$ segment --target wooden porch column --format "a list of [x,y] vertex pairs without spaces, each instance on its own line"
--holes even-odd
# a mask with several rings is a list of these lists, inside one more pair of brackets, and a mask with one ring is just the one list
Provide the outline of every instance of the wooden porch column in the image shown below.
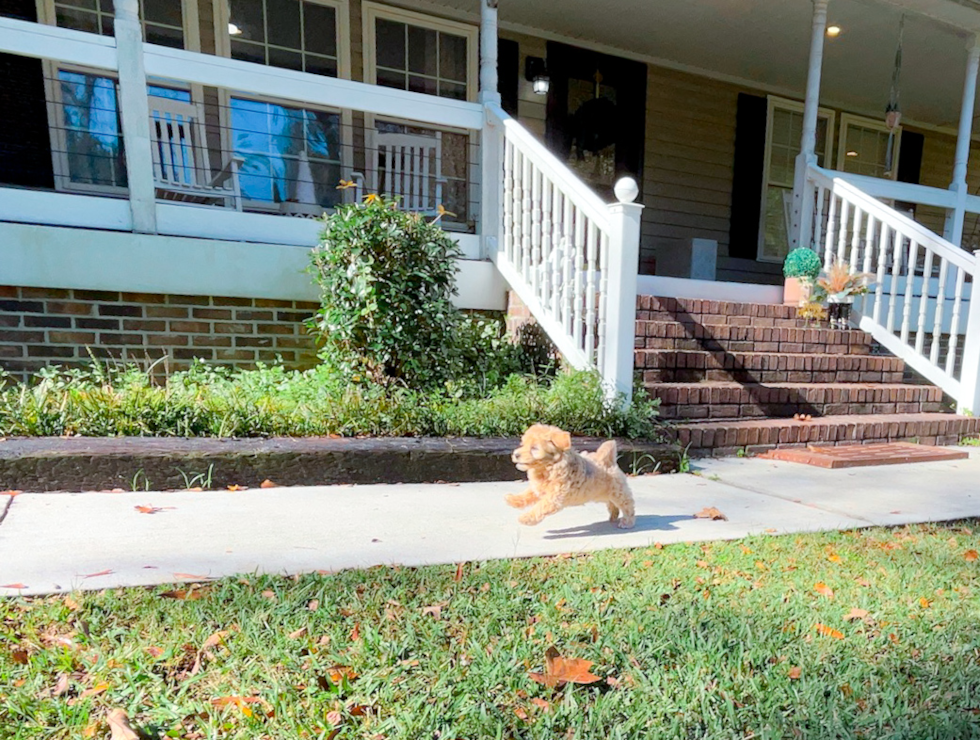
[[980,69],[980,44],[976,35],[967,42],[967,64],[962,99],[957,142],[955,152],[953,177],[950,189],[958,195],[955,208],[947,212],[944,233],[945,238],[957,246],[961,246],[965,213],[965,200],[968,193],[966,180],[972,132],[978,73]]
[[806,200],[806,168],[817,163],[815,150],[824,41],[826,29],[829,0],[814,0],[810,53],[804,108],[803,130],[801,142],[801,151],[796,160],[793,197],[792,232],[790,239],[790,249],[800,246],[802,234],[809,234],[812,216],[809,204],[804,207]]
[[480,55],[480,102],[500,104],[501,98],[498,89],[498,0],[481,0]]
[[125,153],[130,205],[134,232],[156,233],[156,209],[149,116],[148,97],[143,51],[142,29],[139,19],[138,0],[116,0],[114,29],[118,60],[119,82],[118,100]]

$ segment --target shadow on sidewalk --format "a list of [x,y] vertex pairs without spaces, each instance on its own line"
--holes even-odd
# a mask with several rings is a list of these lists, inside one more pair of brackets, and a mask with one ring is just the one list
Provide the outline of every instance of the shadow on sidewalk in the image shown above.
[[673,524],[674,522],[690,520],[692,516],[676,516],[641,515],[636,517],[636,523],[634,528],[625,530],[608,521],[602,521],[580,526],[549,530],[548,534],[542,538],[546,540],[554,540],[571,538],[621,534],[629,532],[656,531],[668,531],[678,529]]

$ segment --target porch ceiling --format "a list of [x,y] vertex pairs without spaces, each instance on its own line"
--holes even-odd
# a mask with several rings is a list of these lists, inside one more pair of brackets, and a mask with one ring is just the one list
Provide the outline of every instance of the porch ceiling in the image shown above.
[[[806,0],[563,0],[500,0],[499,14],[502,26],[586,41],[640,57],[756,82],[762,89],[781,90],[802,98],[807,70],[812,7]],[[908,120],[956,128],[966,59],[965,40],[980,28],[980,2],[968,0],[830,0],[829,22],[843,28],[839,38],[826,40],[821,101],[857,112],[881,114],[888,99],[901,13],[908,12],[905,28],[901,103]],[[470,12],[478,10],[478,0],[437,0],[439,4]]]

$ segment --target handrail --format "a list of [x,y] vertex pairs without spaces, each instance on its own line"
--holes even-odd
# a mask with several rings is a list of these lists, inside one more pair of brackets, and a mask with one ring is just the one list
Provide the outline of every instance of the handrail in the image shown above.
[[110,37],[0,16],[0,52],[36,58],[49,58],[80,65],[112,70],[118,69],[115,40]]

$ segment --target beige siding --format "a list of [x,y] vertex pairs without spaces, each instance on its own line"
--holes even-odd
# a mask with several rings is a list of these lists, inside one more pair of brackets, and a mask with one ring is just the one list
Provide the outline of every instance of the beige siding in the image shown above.
[[[923,130],[924,140],[923,154],[920,178],[921,184],[939,188],[948,188],[952,180],[955,151],[955,136]],[[944,209],[920,206],[916,210],[916,220],[941,235],[944,231],[945,213]],[[967,177],[969,192],[975,194],[980,192],[980,148],[975,143],[970,152]],[[974,250],[980,248],[980,217],[967,214],[964,229],[963,246]]]

